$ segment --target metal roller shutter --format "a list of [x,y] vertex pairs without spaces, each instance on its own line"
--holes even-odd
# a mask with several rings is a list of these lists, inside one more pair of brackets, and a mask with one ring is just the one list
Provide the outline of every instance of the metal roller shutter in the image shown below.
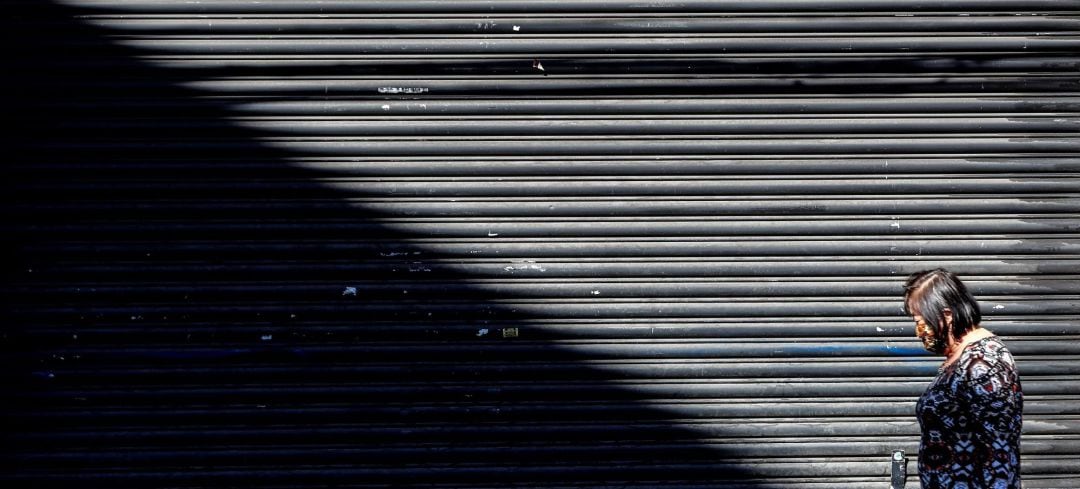
[[913,404],[940,362],[922,352],[900,310],[901,278],[918,269],[946,266],[965,276],[982,302],[988,326],[1005,337],[1018,358],[1027,397],[1024,445],[1026,487],[1080,487],[1080,117],[1080,2],[1072,1],[512,1],[7,1],[5,100],[16,126],[7,131],[4,381],[9,387],[2,476],[8,487],[441,487],[888,488],[892,450],[917,451]]

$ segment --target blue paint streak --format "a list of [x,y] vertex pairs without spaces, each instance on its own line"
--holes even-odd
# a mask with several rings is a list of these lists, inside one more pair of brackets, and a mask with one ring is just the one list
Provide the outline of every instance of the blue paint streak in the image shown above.
[[923,357],[930,356],[930,353],[921,347],[901,346],[893,346],[891,347],[882,347],[882,349],[891,354],[901,356],[910,356]]
[[803,345],[794,344],[783,346],[777,349],[779,353],[790,355],[821,356],[837,357],[844,356],[865,356],[885,354],[891,356],[916,357],[925,357],[930,354],[922,348],[917,346],[895,345],[872,345],[862,344],[840,345]]

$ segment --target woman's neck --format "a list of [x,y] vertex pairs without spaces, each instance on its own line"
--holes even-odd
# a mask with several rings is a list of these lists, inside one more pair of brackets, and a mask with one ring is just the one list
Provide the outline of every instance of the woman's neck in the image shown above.
[[976,325],[973,329],[967,332],[963,337],[949,345],[946,349],[946,359],[943,365],[950,365],[958,359],[967,345],[993,335],[993,333],[985,329],[980,326]]

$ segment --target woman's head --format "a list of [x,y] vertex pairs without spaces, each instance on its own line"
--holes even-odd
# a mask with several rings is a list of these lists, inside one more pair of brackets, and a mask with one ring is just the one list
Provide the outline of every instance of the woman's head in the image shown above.
[[916,320],[916,333],[923,342],[927,350],[936,353],[943,353],[948,346],[978,326],[981,320],[981,313],[977,302],[957,276],[951,272],[941,268],[917,272],[909,276],[905,284],[904,311]]

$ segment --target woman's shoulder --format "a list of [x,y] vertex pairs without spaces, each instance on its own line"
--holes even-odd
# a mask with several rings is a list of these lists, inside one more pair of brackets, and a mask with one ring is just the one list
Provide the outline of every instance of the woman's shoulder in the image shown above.
[[970,355],[1010,360],[1012,360],[1011,354],[1003,340],[997,335],[992,334],[975,341],[968,345],[966,353]]
[[1000,337],[993,335],[975,341],[968,345],[957,363],[957,370],[962,381],[973,384],[982,385],[1008,383],[1016,378],[1015,363],[1011,353]]

